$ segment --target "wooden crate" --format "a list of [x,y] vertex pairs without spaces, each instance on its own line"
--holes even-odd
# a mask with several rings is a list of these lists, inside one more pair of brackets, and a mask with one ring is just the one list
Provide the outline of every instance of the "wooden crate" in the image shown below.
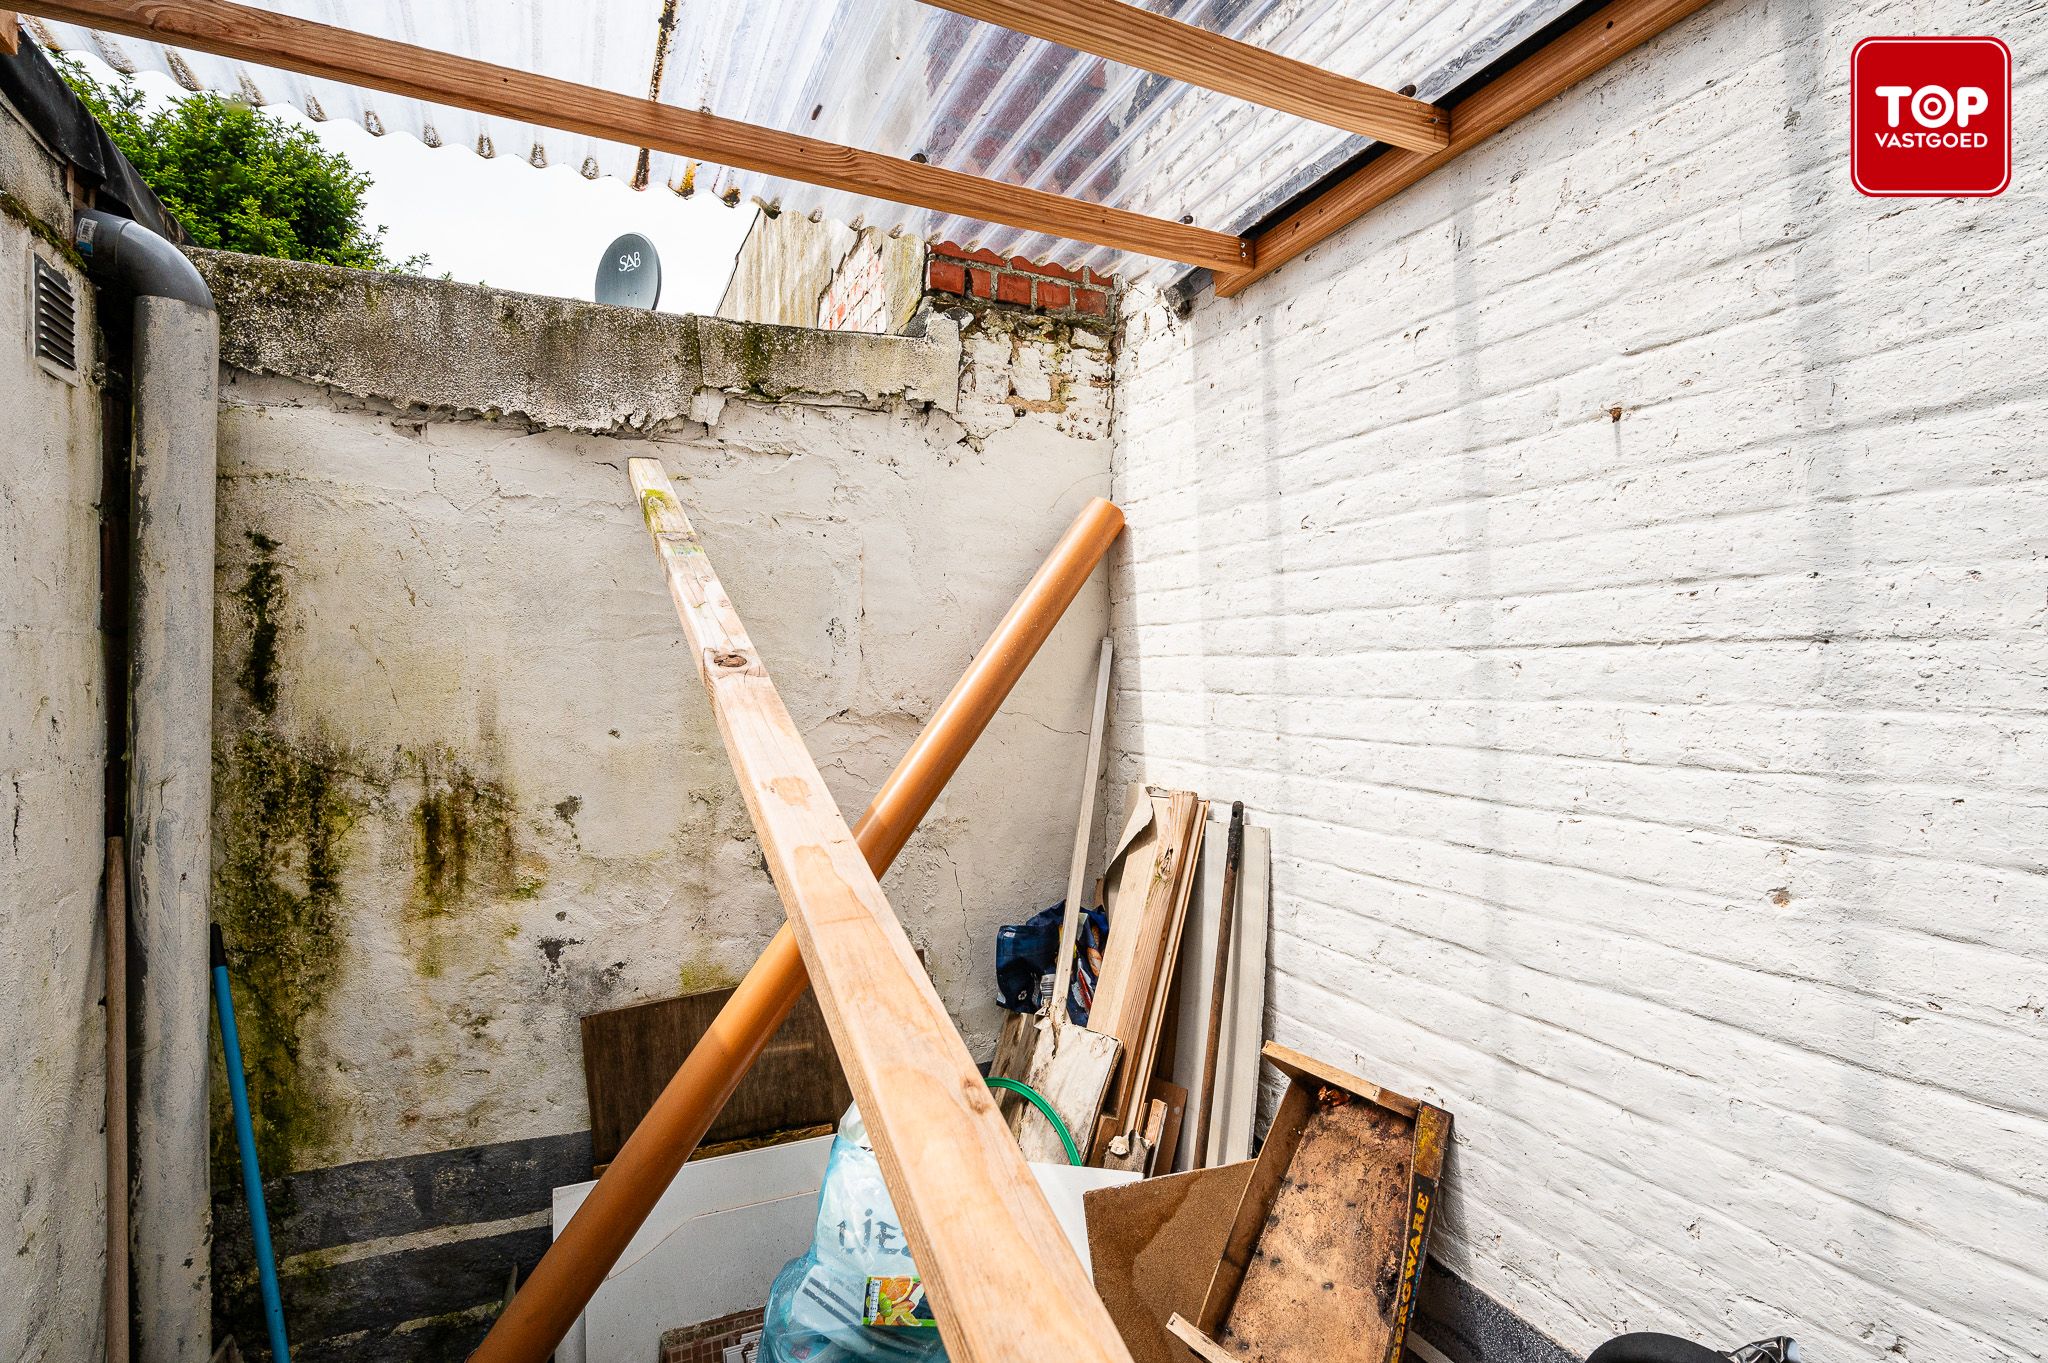
[[1399,1363],[1438,1200],[1438,1183],[1452,1118],[1440,1108],[1388,1091],[1278,1044],[1268,1043],[1263,1055],[1291,1080],[1240,1202],[1224,1251],[1195,1322],[1176,1320],[1173,1331],[1199,1355],[1232,1363],[1318,1363],[1337,1358]]

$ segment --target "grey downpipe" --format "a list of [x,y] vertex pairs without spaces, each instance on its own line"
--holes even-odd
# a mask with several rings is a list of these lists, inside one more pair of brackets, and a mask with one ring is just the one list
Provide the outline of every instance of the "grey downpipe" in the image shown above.
[[209,929],[218,323],[211,291],[192,264],[167,240],[130,220],[87,209],[79,215],[75,240],[94,278],[134,300],[130,462],[130,567],[126,819],[132,938],[132,1268],[138,1363],[206,1363],[211,1351],[209,1144]]

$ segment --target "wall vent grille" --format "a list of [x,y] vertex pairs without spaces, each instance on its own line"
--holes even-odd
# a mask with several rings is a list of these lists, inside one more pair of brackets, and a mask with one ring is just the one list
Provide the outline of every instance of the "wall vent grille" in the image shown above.
[[70,280],[38,256],[34,258],[33,297],[34,353],[37,357],[67,371],[77,372],[77,319],[76,299]]

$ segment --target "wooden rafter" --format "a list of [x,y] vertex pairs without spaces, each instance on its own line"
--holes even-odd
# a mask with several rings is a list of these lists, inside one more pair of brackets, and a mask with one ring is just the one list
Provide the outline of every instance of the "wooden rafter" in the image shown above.
[[1443,110],[1420,100],[1387,90],[1116,0],[924,0],[928,4],[1147,71],[1409,149],[1431,152],[1448,144],[1451,124]]
[[1389,149],[1276,224],[1253,235],[1253,264],[1240,270],[1217,272],[1216,294],[1229,298],[1325,240],[1366,213],[1559,94],[1703,7],[1709,0],[1614,0],[1451,107],[1452,133],[1448,146],[1432,153]]
[[410,97],[947,213],[1219,270],[1243,268],[1251,259],[1247,244],[1236,236],[736,121],[702,112],[409,45],[221,0],[13,0],[21,10],[56,20]]
[[12,56],[18,53],[20,37],[18,14],[11,10],[0,10],[0,55]]
[[1004,1124],[972,1060],[917,958],[725,593],[658,459],[630,459],[629,474],[749,812],[935,1312],[951,1357],[964,1363],[1130,1363],[1120,1337]]

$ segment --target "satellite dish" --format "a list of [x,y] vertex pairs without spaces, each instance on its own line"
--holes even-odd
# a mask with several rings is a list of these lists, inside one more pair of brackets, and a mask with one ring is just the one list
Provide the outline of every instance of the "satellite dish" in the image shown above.
[[598,265],[595,284],[596,302],[651,310],[658,302],[661,285],[661,270],[658,255],[652,242],[639,233],[628,233],[619,237],[608,246]]

